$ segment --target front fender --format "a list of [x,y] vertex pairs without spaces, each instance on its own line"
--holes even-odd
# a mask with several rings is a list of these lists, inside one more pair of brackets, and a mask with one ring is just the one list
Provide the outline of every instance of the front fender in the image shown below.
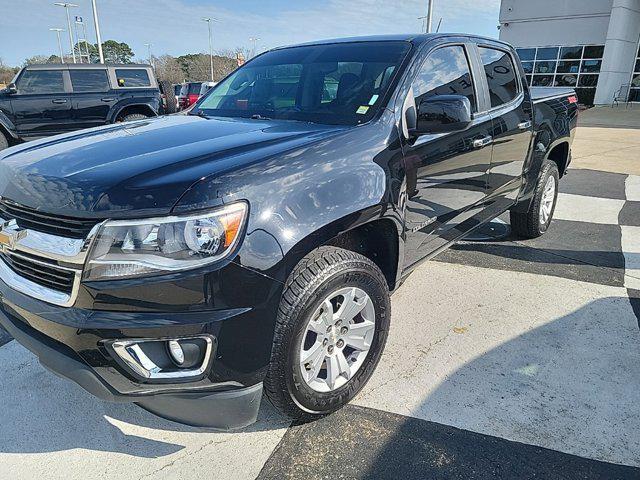
[[302,257],[315,248],[326,243],[341,233],[379,218],[391,218],[401,232],[401,216],[397,207],[400,181],[394,181],[395,177],[403,174],[399,142],[394,141],[393,115],[388,114],[383,122],[350,129],[316,143],[258,163],[245,169],[201,182],[187,192],[174,209],[177,214],[204,208],[221,202],[226,203],[242,199],[249,201],[250,211],[246,234],[238,255],[240,263],[283,282]]

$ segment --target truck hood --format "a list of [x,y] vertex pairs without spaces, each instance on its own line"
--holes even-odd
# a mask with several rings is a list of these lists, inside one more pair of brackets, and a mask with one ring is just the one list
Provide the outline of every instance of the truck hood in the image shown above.
[[97,128],[20,145],[0,152],[0,196],[29,207],[53,214],[91,218],[120,218],[168,213],[188,188],[204,178],[233,171],[285,152],[313,143],[345,129],[302,122],[220,118],[206,118],[184,115],[177,115]]

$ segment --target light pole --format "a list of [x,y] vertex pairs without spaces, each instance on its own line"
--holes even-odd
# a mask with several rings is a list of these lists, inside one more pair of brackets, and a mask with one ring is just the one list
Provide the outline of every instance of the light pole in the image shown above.
[[86,25],[82,19],[81,21],[83,30],[83,34],[84,42],[86,53],[88,63],[91,63],[91,59],[90,55],[89,46],[87,39],[86,29]]
[[153,44],[149,43],[145,43],[144,45],[148,48],[148,53],[149,63],[154,69],[153,60],[151,48]]
[[208,26],[209,44],[210,67],[210,79],[213,83],[214,79],[213,56],[212,43],[212,28],[211,23],[217,19],[212,18],[208,18],[202,17],[202,21],[206,22]]
[[69,11],[69,8],[78,7],[78,5],[71,3],[61,2],[57,2],[53,5],[64,7],[66,12],[68,28],[69,38],[71,50],[73,61],[73,63],[76,63],[75,49],[74,47],[72,30]]
[[94,23],[96,34],[98,51],[99,55],[100,63],[103,64],[105,63],[104,58],[102,46],[98,17],[96,4],[96,0],[92,0],[92,4]]
[[433,0],[428,0],[428,7],[426,19],[426,33],[431,33],[432,31],[432,25],[433,5]]
[[56,32],[59,51],[60,55],[61,63],[64,63],[64,57],[61,40],[60,33],[60,32],[64,32],[66,30],[59,28],[51,28],[48,30],[55,32]]
[[252,42],[253,42],[253,46],[251,58],[255,57],[256,51],[256,43],[261,39],[256,37],[252,37],[248,39]]

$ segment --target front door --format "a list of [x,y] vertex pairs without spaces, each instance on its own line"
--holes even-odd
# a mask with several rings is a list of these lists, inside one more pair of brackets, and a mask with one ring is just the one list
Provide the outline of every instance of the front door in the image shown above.
[[482,209],[486,194],[487,172],[491,162],[492,125],[490,114],[478,114],[478,90],[472,78],[469,60],[470,46],[461,44],[440,47],[430,53],[413,82],[412,87],[416,105],[425,97],[450,94],[464,95],[469,98],[474,114],[471,126],[463,131],[444,134],[431,134],[423,135],[405,145],[406,191],[406,233],[405,268],[410,266],[468,230],[474,216]]
[[45,70],[35,69],[31,70],[27,69],[21,74],[16,83],[17,93],[11,96],[11,102],[16,128],[20,136],[35,138],[66,132],[72,129],[71,104],[69,96],[66,92],[64,79],[65,71],[60,69]]

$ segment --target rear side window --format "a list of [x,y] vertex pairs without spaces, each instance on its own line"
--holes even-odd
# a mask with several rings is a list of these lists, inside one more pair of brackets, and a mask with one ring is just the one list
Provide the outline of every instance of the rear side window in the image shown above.
[[518,96],[518,90],[515,69],[513,62],[510,55],[503,51],[495,49],[483,47],[479,47],[479,51],[484,68],[490,93],[491,107],[493,108],[509,102]]
[[63,70],[26,70],[20,77],[16,85],[19,94],[47,94],[64,93]]
[[477,111],[474,89],[468,61],[463,47],[458,45],[440,48],[429,54],[413,84],[413,89],[417,106],[423,99],[438,95],[459,95],[466,96],[470,101],[473,112]]
[[199,94],[202,84],[203,83],[197,82],[195,83],[190,83],[188,86],[188,94]]
[[149,76],[147,70],[143,69],[116,69],[115,72],[119,87],[148,87],[151,85]]
[[71,81],[74,92],[95,92],[106,91],[110,89],[110,87],[106,70],[97,69],[85,70],[77,70],[71,69],[70,72]]

